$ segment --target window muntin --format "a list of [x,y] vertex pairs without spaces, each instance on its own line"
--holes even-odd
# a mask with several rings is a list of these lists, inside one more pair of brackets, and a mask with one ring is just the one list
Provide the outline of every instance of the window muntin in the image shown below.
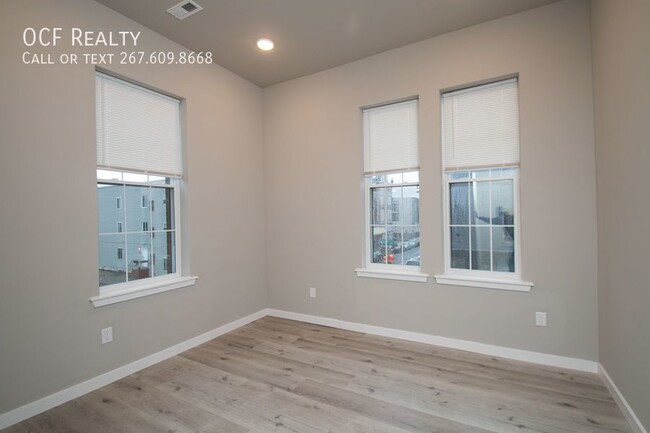
[[369,176],[367,180],[370,211],[368,253],[372,264],[394,265],[401,266],[419,266],[420,262],[419,198],[419,173],[414,171]]
[[[106,171],[98,170],[98,180],[97,185],[98,199],[99,253],[99,283],[101,287],[176,273],[177,253],[176,248],[178,236],[176,218],[176,196],[178,192],[178,178],[143,175],[133,176],[129,173],[113,172],[108,176]],[[116,196],[126,196],[122,208],[117,212],[107,204],[113,202]],[[159,202],[157,207],[141,208],[143,195],[152,203]],[[108,251],[114,251],[117,247],[118,255],[111,255]],[[123,179],[137,179],[142,182],[127,181]],[[117,226],[119,231],[113,232],[111,228]]]

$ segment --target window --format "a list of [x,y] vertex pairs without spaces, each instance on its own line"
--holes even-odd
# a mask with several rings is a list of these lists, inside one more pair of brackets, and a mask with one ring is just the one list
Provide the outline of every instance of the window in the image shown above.
[[442,94],[443,163],[445,192],[445,275],[435,276],[439,283],[454,284],[528,291],[532,284],[521,282],[519,256],[519,218],[518,195],[519,163],[519,127],[518,82],[516,78]]
[[[177,226],[176,215],[178,211],[175,205],[178,192],[178,179],[153,175],[145,175],[145,180],[137,182],[123,180],[131,173],[115,171],[98,170],[97,175],[99,230],[99,283],[101,288],[117,284],[124,283],[176,273],[177,261]],[[141,193],[146,190],[151,196],[166,197],[166,206],[155,213],[146,208],[141,207]],[[102,204],[114,200],[115,195],[126,196],[125,205],[119,214],[106,211]],[[152,254],[168,257],[172,266],[149,266]],[[118,251],[123,251],[127,254],[118,253],[118,261],[114,262],[106,252],[118,244]],[[115,218],[123,220],[117,222],[117,232],[113,233],[109,228],[115,225]],[[155,227],[163,228],[156,231]]]
[[[182,175],[179,100],[97,72],[96,77],[97,141],[97,172],[99,260],[99,296],[91,299],[96,306],[103,305],[193,284],[196,277],[181,277],[179,220],[180,216],[180,179]],[[157,199],[164,204],[155,212],[147,205]],[[164,258],[158,267],[153,261],[154,254]]]
[[418,100],[413,100],[363,109],[364,154],[364,173],[366,210],[366,254],[365,267],[357,270],[357,276],[398,279],[414,281],[426,281],[426,275],[419,272],[420,258],[419,198],[420,194],[418,148]]

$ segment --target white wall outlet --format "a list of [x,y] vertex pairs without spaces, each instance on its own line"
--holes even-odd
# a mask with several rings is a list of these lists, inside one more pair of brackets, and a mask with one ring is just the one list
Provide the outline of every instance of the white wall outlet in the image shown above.
[[103,328],[101,331],[101,338],[102,344],[110,343],[113,339],[113,332],[112,327],[106,327],[108,328]]
[[309,294],[310,298],[315,298],[316,296],[316,288],[312,287],[310,287],[309,290]]
[[547,313],[545,312],[536,312],[535,315],[535,321],[537,326],[546,327],[547,325]]

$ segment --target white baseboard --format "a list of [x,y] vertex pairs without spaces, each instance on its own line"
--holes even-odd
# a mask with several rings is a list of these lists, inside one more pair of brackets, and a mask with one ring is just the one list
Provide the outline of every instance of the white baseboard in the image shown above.
[[0,415],[0,430],[67,402],[139,371],[213,339],[263,317],[267,316],[267,308],[224,325],[163,350],[130,363],[88,380],[25,405]]
[[648,433],[635,413],[603,366],[599,362],[598,367],[598,372],[601,378],[613,397],[621,411],[634,433]]
[[594,373],[598,372],[598,364],[594,361],[516,349],[457,339],[370,325],[317,316],[272,309],[268,309],[268,315],[276,317],[294,320],[359,332],[406,340],[489,355],[515,360]]

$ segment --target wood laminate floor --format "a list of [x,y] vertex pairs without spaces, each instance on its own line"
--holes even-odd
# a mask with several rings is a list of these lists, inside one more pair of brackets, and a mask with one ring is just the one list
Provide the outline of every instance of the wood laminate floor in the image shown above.
[[9,428],[2,433],[103,432],[171,433],[198,432],[257,433],[272,432],[319,433],[329,432],[428,433],[530,432],[563,433],[567,432],[594,433],[631,432],[617,406],[597,375],[537,365],[275,318],[266,317],[142,371]]

